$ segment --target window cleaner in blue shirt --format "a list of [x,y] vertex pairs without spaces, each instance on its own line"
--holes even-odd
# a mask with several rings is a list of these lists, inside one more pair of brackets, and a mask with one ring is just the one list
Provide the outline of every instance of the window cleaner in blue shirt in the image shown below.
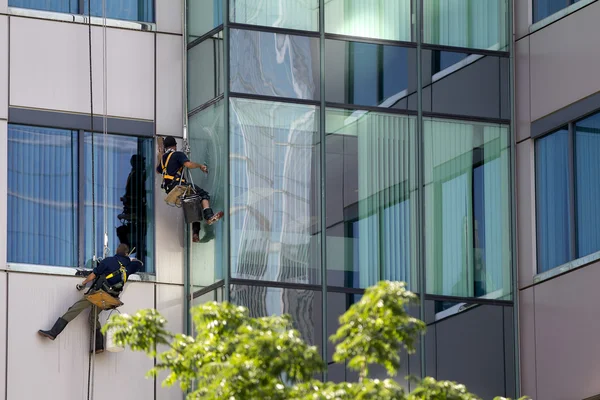
[[[156,172],[163,175],[163,182],[161,187],[168,193],[180,184],[185,185],[192,185],[182,180],[183,168],[193,169],[200,168],[203,172],[208,173],[208,169],[206,165],[193,162],[189,160],[185,153],[181,151],[177,151],[177,144],[175,138],[168,136],[163,140],[164,154],[159,145],[159,164],[157,165]],[[214,213],[210,205],[210,194],[196,185],[193,186],[196,192],[200,196],[203,210],[203,216],[209,226],[216,222],[223,217],[224,213],[222,211]],[[213,236],[210,231],[201,239],[199,238],[200,226],[200,222],[195,222],[192,224],[193,238],[193,242],[208,242]]]
[[[94,281],[89,290],[95,290],[102,289],[111,295],[118,298],[123,289],[124,283],[127,277],[141,270],[143,265],[141,261],[129,258],[129,250],[128,246],[124,244],[120,244],[117,249],[115,256],[105,258],[93,270],[82,283],[76,285],[77,290],[82,291],[88,283]],[[75,303],[58,319],[50,330],[39,330],[38,333],[43,336],[53,340],[63,331],[67,324],[77,317],[84,310],[91,307],[89,318],[90,325],[93,329],[94,323],[94,316],[96,316],[96,341],[94,350],[96,354],[104,352],[104,341],[98,316],[101,310],[94,310],[95,306],[84,297]]]

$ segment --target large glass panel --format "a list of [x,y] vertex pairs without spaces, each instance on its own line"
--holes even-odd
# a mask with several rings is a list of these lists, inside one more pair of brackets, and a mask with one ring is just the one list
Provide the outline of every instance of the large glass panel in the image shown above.
[[231,22],[238,23],[265,26],[312,31],[318,31],[319,0],[230,0],[230,18]]
[[371,112],[338,110],[329,108],[327,112],[326,162],[327,186],[326,226],[328,285],[361,288],[376,284],[379,280],[401,280],[416,288],[415,257],[416,188],[415,184],[416,162],[415,117]]
[[223,0],[189,0],[186,2],[187,8],[187,40],[190,42],[204,35],[214,29],[218,26],[223,24],[223,13],[222,6]]
[[231,91],[234,92],[313,100],[319,100],[319,78],[320,74],[319,59],[319,38],[266,32],[250,31],[231,29]]
[[507,0],[488,0],[484,1],[462,0],[424,0],[423,9],[424,17],[424,43],[479,49],[498,50],[507,50],[508,44],[508,34],[507,17],[508,7]]
[[47,11],[67,13],[79,13],[79,0],[8,0],[8,6]]
[[224,76],[223,53],[223,43],[222,30],[219,33],[205,40],[188,50],[188,56],[187,60],[188,66],[187,86],[188,102],[188,107],[191,111],[223,93],[224,89],[223,76]]
[[600,151],[600,113],[575,123],[575,135],[576,151],[575,155],[576,199],[577,243],[578,257],[583,257],[600,250],[600,214],[598,210],[598,202],[600,198],[600,165],[598,158]]
[[[152,139],[112,135],[104,135],[99,133],[85,133],[84,150],[84,165],[82,171],[85,177],[84,185],[85,197],[85,264],[89,267],[93,254],[103,257],[104,229],[106,223],[109,250],[112,255],[120,241],[128,244],[132,250],[131,254],[144,261],[144,272],[153,272],[152,235],[153,230],[148,228],[152,226],[153,172],[153,150]],[[94,153],[92,158],[92,145]]]
[[7,262],[73,267],[77,266],[77,227],[78,171],[77,131],[51,129],[9,124],[8,129],[7,170],[8,191],[7,214]]
[[91,11],[92,16],[102,17],[104,12],[103,7],[106,8],[106,18],[145,22],[154,22],[154,0],[122,0],[116,1],[112,0],[85,0],[83,14],[88,15],[88,6],[90,1],[92,6]]
[[573,257],[571,249],[571,234],[570,213],[571,203],[569,163],[569,131],[565,128],[543,138],[536,140],[535,152],[536,162],[536,202],[538,261],[538,272],[543,272],[570,261]]
[[329,33],[361,37],[401,41],[411,41],[412,21],[411,0],[330,0],[325,2],[325,31]]
[[509,133],[508,126],[434,119],[424,119],[425,204],[426,270],[427,293],[442,295],[468,297],[511,298],[511,286],[509,166]]
[[230,103],[231,115],[230,123],[231,191],[231,277],[236,278],[315,284],[320,282],[320,229],[319,128],[319,108],[314,106],[289,104],[233,98]]
[[580,0],[533,0],[533,21],[534,23],[543,19],[563,9]]
[[[226,139],[224,127],[224,102],[220,101],[215,105],[203,110],[189,118],[189,127],[192,161],[207,164],[210,173],[206,174],[197,169],[192,170],[192,176],[195,184],[207,191],[211,198],[211,206],[215,212],[223,210],[224,204],[224,191],[227,180],[222,166],[227,162]],[[229,223],[227,216],[224,221],[210,226],[203,223],[200,243],[191,243],[190,263],[191,283],[196,286],[208,286],[224,277],[222,268],[225,251],[223,240],[224,224]]]
[[416,49],[403,47],[334,40],[326,40],[326,98],[328,102],[402,109],[408,108],[408,98],[410,93],[416,93]]
[[231,285],[230,303],[247,307],[251,317],[261,317],[275,315],[289,314],[292,319],[294,328],[298,330],[305,341],[320,348],[322,344],[322,293],[318,291],[297,289],[287,289],[259,286]]
[[509,86],[509,58],[434,50],[423,50],[423,110],[440,113],[491,118],[510,118]]

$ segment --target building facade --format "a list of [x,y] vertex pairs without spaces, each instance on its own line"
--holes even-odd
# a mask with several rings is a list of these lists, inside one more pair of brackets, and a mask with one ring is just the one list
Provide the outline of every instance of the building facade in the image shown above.
[[599,277],[598,266],[599,253],[597,195],[599,188],[597,155],[599,150],[600,104],[598,94],[596,36],[600,5],[597,1],[560,1],[536,0],[515,2],[515,21],[516,165],[517,169],[516,192],[518,275],[520,327],[520,361],[522,392],[538,399],[591,399],[600,396],[600,384],[597,379],[599,350],[593,335],[598,325],[594,317],[598,294],[594,286]]
[[[132,282],[124,292],[122,313],[155,307],[167,317],[171,330],[190,332],[189,307],[210,300],[228,300],[248,307],[254,316],[290,313],[305,340],[319,347],[328,364],[328,379],[350,382],[358,377],[344,365],[333,364],[333,345],[328,342],[340,315],[362,296],[364,289],[382,279],[405,281],[421,300],[410,310],[429,326],[416,354],[404,356],[398,378],[410,389],[406,374],[457,380],[485,399],[498,395],[514,397],[519,390],[517,322],[525,325],[520,341],[534,329],[526,315],[534,303],[517,302],[517,258],[521,284],[530,239],[516,239],[514,198],[522,202],[522,185],[533,184],[532,169],[522,170],[523,150],[533,154],[530,109],[513,124],[513,46],[520,58],[531,27],[519,18],[524,6],[517,2],[515,26],[525,32],[514,45],[511,35],[513,4],[508,0],[276,0],[101,1],[0,0],[0,152],[0,299],[0,356],[0,400],[54,398],[81,400],[93,389],[95,399],[113,398],[115,385],[128,398],[180,399],[182,394],[143,377],[154,361],[132,351],[97,356],[90,374],[86,320],[78,317],[54,343],[37,337],[36,330],[48,327],[77,298],[75,266],[91,266],[91,260],[124,240],[146,264],[138,282]],[[226,218],[212,227],[202,226],[201,243],[192,244],[180,210],[165,205],[156,166],[156,136],[174,135],[183,147],[189,146],[192,160],[208,164],[210,174],[192,172],[194,182],[210,192],[213,209],[226,210]],[[525,351],[525,381],[537,360]],[[519,287],[524,299],[533,294],[532,282]],[[561,107],[554,103],[535,114],[539,118]],[[517,62],[517,82],[525,77],[522,62]],[[524,230],[522,207],[518,207],[520,236]],[[515,302],[525,308],[519,320]],[[524,205],[534,207],[534,200],[526,196]],[[551,255],[548,266],[561,257]]]

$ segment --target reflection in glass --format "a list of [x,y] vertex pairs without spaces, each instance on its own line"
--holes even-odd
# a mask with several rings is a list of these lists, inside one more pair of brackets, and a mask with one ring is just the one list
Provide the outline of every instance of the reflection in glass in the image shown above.
[[7,169],[8,196],[7,207],[7,262],[22,263],[77,267],[77,214],[78,172],[77,131],[34,127],[8,124]]
[[231,276],[237,278],[302,283],[318,283],[320,279],[320,248],[318,231],[320,214],[319,161],[318,126],[319,112],[317,107],[239,99],[232,99],[230,127],[231,187]]
[[482,1],[460,0],[424,0],[423,8],[424,30],[424,43],[477,49],[500,50],[507,50],[508,44],[508,30],[507,17],[508,7],[507,0],[490,0]]
[[[152,139],[113,135],[107,135],[106,146],[103,134],[86,132],[84,142],[84,165],[82,170],[84,174],[85,210],[84,238],[85,242],[84,254],[86,267],[90,267],[91,260],[94,254],[101,258],[103,253],[104,229],[105,222],[108,230],[109,248],[112,255],[121,240],[133,248],[132,255],[144,262],[144,272],[151,272],[152,263],[148,243],[151,243],[153,230],[149,229],[151,214],[150,210],[153,187],[153,174],[147,171],[152,171],[153,153]],[[105,163],[105,152],[107,152],[108,163]],[[92,161],[92,144],[94,149],[94,158]],[[107,214],[103,214],[106,202]],[[92,162],[94,175],[92,178]]]
[[102,17],[104,4],[106,8],[106,17],[108,18],[133,21],[148,22],[154,22],[154,0],[122,0],[118,1],[104,0],[84,0],[84,9],[83,14],[87,15],[89,2],[91,1],[91,16]]
[[571,4],[575,3],[580,0],[533,0],[533,21],[534,23],[543,19],[567,7]]
[[411,41],[412,21],[411,0],[330,0],[325,2],[325,31],[329,33],[361,37],[401,41]]
[[193,110],[223,93],[224,86],[223,83],[224,70],[223,59],[223,43],[222,30],[219,33],[205,40],[188,50],[188,54],[187,61],[188,65],[187,72],[187,82],[188,106],[189,110]]
[[570,261],[574,256],[571,251],[571,226],[569,222],[569,211],[571,207],[571,201],[569,167],[569,137],[568,130],[564,128],[552,134],[537,140],[535,149],[536,161],[536,201],[538,264],[538,272],[543,272]]
[[312,31],[318,31],[318,24],[319,0],[230,0],[230,22],[255,25]]
[[452,296],[500,298],[510,298],[511,269],[510,248],[509,159],[509,134],[507,126],[431,119],[424,119],[425,163],[425,201],[426,269],[427,293]]
[[257,286],[231,285],[230,303],[247,307],[251,317],[261,317],[275,315],[290,314],[295,329],[299,331],[303,339],[309,344],[320,348],[322,343],[322,293],[317,291],[296,289],[287,289]]
[[416,163],[415,159],[416,143],[415,139],[416,117],[360,111],[335,110],[330,108],[327,112],[326,166],[327,182],[327,250],[328,285],[363,288],[376,284],[380,280],[401,280],[416,288],[415,253],[416,189],[415,185]]
[[[227,161],[227,154],[225,145],[224,114],[224,101],[220,102],[203,110],[189,118],[189,126],[191,153],[198,162],[206,164],[209,169],[209,174],[205,174],[197,169],[191,170],[194,183],[211,194],[211,205],[214,210],[222,210],[224,206],[224,191],[227,180],[222,167]],[[193,285],[202,286],[208,286],[224,277],[222,268],[225,251],[223,244],[224,224],[218,223],[210,226],[203,222],[201,228],[200,243],[192,243],[190,249],[190,263],[191,281]]]
[[408,97],[410,93],[416,93],[416,50],[412,48],[333,40],[326,40],[326,98],[328,102],[404,109],[408,108]]
[[204,35],[214,29],[218,26],[223,24],[223,12],[222,8],[223,0],[186,0],[187,10],[187,36],[188,43]]
[[65,13],[79,13],[79,0],[8,0],[8,7],[16,7],[46,11]]
[[575,128],[576,190],[576,212],[578,257],[583,257],[600,250],[600,214],[598,210],[598,199],[600,199],[600,164],[597,159],[600,152],[600,114],[596,114],[574,124]]
[[424,87],[423,110],[431,112],[491,118],[510,118],[509,91],[510,87],[508,70],[509,66],[508,58],[434,50],[423,50],[423,81]]
[[319,100],[319,38],[274,33],[231,29],[231,90],[234,92],[313,100]]

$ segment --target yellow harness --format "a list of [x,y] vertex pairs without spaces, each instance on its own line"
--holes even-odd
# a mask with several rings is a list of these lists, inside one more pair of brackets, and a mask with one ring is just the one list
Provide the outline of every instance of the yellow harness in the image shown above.
[[185,182],[185,179],[182,178],[181,175],[183,168],[184,167],[180,167],[177,171],[176,173],[180,176],[178,177],[166,174],[166,170],[171,157],[175,151],[171,151],[166,160],[166,164],[164,161],[163,163],[163,158],[161,156],[161,166],[162,170],[163,180],[168,179],[173,181],[177,180],[178,181]]

